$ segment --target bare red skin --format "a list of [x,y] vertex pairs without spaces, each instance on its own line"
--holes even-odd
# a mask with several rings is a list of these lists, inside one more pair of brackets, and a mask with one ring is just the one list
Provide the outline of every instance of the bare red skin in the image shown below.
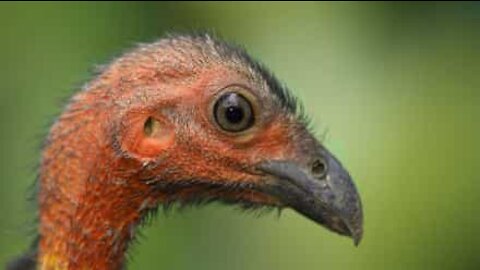
[[[223,88],[234,85],[246,89],[256,95],[258,89],[267,87],[263,81],[241,64],[224,62],[212,56],[206,56],[188,42],[172,44],[158,44],[146,46],[116,60],[81,91],[76,94],[53,126],[42,154],[39,200],[40,210],[40,239],[38,256],[40,269],[119,269],[124,262],[124,255],[140,220],[148,210],[175,197],[180,202],[202,194],[226,199],[247,201],[262,205],[280,205],[276,198],[253,190],[235,191],[203,191],[203,186],[192,184],[173,194],[164,194],[144,180],[158,176],[157,181],[173,183],[193,178],[220,184],[227,182],[239,184],[257,183],[263,179],[253,166],[263,160],[282,159],[293,154],[292,135],[299,126],[293,117],[280,112],[269,112],[268,116],[245,134],[233,136],[219,130],[209,117],[212,98]],[[144,131],[144,123],[149,117],[153,117],[161,128],[152,136],[147,136]],[[258,96],[259,103],[270,97]],[[178,47],[190,54],[178,53]]]

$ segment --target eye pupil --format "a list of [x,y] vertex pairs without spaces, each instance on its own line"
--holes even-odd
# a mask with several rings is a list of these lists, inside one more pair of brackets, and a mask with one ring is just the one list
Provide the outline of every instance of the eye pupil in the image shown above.
[[228,107],[225,113],[226,114],[225,116],[228,121],[234,124],[239,124],[237,123],[241,122],[244,117],[244,113],[241,107],[236,107],[230,106],[232,107]]
[[240,94],[235,92],[226,92],[219,97],[214,106],[214,116],[215,120],[220,128],[226,131],[231,132],[240,132],[245,130],[251,127],[254,123],[254,117],[253,110],[252,106],[250,102],[247,98]]

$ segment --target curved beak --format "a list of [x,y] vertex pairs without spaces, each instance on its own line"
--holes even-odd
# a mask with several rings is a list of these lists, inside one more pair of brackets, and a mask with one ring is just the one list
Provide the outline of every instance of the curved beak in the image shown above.
[[274,196],[287,206],[293,208],[298,212],[329,229],[342,235],[353,237],[354,245],[358,245],[362,237],[363,231],[363,217],[361,200],[353,182],[350,176],[337,159],[324,148],[320,148],[310,165],[303,165],[290,161],[269,161],[261,163],[258,168],[272,177],[264,187],[264,191]]

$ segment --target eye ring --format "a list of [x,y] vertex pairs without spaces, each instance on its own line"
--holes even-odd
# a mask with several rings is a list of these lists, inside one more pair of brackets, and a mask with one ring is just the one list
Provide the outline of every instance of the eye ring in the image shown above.
[[224,90],[216,99],[213,104],[212,117],[218,127],[223,131],[230,133],[241,133],[248,130],[255,124],[256,118],[255,111],[256,111],[248,94],[244,94],[243,91],[237,91],[237,89],[231,88],[227,88],[225,92]]

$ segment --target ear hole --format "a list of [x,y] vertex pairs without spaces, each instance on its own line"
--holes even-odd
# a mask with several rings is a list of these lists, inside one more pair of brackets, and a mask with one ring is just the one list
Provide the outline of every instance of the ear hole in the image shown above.
[[173,145],[175,133],[174,132],[173,126],[164,119],[159,116],[158,117],[150,116],[147,117],[143,114],[130,114],[125,118],[123,126],[124,128],[121,132],[122,136],[121,137],[122,149],[139,158],[148,158],[157,157],[167,149]]
[[151,136],[153,132],[154,126],[156,121],[151,117],[150,117],[145,121],[144,128],[144,133],[147,137],[151,137]]
[[144,124],[144,134],[146,137],[153,138],[159,138],[163,136],[164,136],[165,130],[161,130],[164,128],[160,122],[152,117],[148,117]]

